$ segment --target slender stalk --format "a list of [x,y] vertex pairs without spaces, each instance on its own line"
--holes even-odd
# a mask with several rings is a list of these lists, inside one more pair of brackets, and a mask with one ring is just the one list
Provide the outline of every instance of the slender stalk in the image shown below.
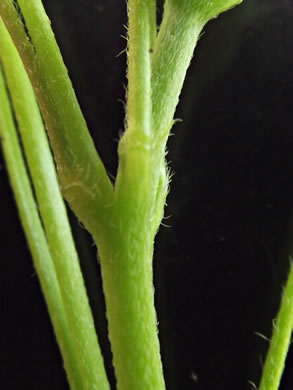
[[293,326],[293,264],[291,259],[289,275],[284,291],[280,307],[274,326],[273,333],[266,359],[260,384],[259,390],[278,390],[280,383],[282,374],[285,366],[285,362],[291,341]]
[[[150,59],[151,55],[150,51],[153,38],[153,27],[150,22],[153,17],[153,0],[129,0],[128,5],[128,18],[129,22],[128,31],[128,79],[127,102],[127,127],[125,135],[132,137],[135,131],[135,141],[148,142],[151,134],[150,124],[151,116],[151,72]],[[136,138],[141,138],[141,140],[136,140]]]
[[5,87],[3,75],[0,67],[0,132],[2,139],[2,145],[11,184],[22,223],[33,259],[35,267],[37,271],[56,337],[60,348],[68,379],[71,389],[75,389],[82,390],[86,388],[83,385],[70,332],[69,326],[63,303],[59,285],[56,275],[55,269],[35,203],[33,195],[14,124],[7,91]]
[[59,188],[54,165],[42,120],[30,83],[22,63],[5,26],[1,22],[0,52],[9,87],[25,150],[37,197],[41,215],[44,225],[50,250],[54,263],[68,322],[69,330],[84,389],[109,389],[102,358],[97,339],[92,316],[87,297],[82,275],[69,224],[64,203]]
[[149,20],[150,36],[150,50],[149,48],[150,53],[152,53],[156,37],[157,37],[157,22],[156,13],[157,11],[156,6],[157,8],[156,0],[149,0],[148,5],[148,10],[150,21]]
[[110,337],[118,388],[120,390],[138,389],[145,390],[161,390],[165,389],[157,331],[157,320],[154,305],[154,292],[152,278],[152,255],[154,235],[153,223],[150,226],[153,192],[153,158],[152,151],[153,131],[151,127],[151,67],[150,62],[153,25],[151,22],[154,10],[154,2],[147,0],[129,0],[128,4],[129,26],[127,119],[126,130],[119,144],[119,166],[115,189],[115,200],[112,210],[111,224],[103,242],[98,242],[102,268],[103,285],[105,293]]
[[203,27],[210,19],[215,18],[218,14],[238,4],[243,0],[215,0],[206,2],[201,0],[166,0],[164,10],[163,20],[156,40],[152,57],[152,106],[153,110],[152,114],[153,120],[152,125],[157,135],[157,143],[165,142],[171,129],[175,111],[188,67],[192,58],[195,47]]
[[[151,53],[150,51],[153,34],[153,26],[152,22],[154,9],[153,4],[153,0],[129,0],[128,5],[128,15],[129,19],[128,36],[128,82],[126,116],[126,130],[119,144],[118,152],[119,156],[119,164],[115,188],[115,212],[122,220],[127,219],[127,214],[131,215],[141,212],[139,224],[148,223],[150,216],[150,208],[151,196],[154,191],[152,180],[153,171],[155,167],[153,165],[153,142],[154,134],[151,125],[152,108],[151,101]],[[135,221],[129,221],[129,225]]]
[[175,110],[178,103],[180,94],[186,74],[187,69],[189,65],[199,36],[203,26],[202,22],[197,16],[196,10],[193,15],[186,14],[185,10],[179,7],[174,7],[172,2],[168,1],[165,6],[163,19],[155,45],[152,57],[152,118],[153,120],[152,125],[156,133],[156,141],[161,143],[162,141],[166,142],[170,130],[174,115]]
[[151,80],[152,94],[152,122],[151,126],[154,132],[153,150],[154,166],[158,168],[154,173],[154,186],[157,187],[153,201],[153,220],[157,219],[159,223],[163,213],[169,183],[168,172],[165,166],[165,149],[167,140],[171,129],[174,123],[173,118],[188,67],[192,58],[195,47],[203,27],[210,19],[215,17],[222,12],[241,2],[243,0],[215,0],[211,2],[204,2],[200,0],[166,0],[165,2],[163,18],[158,35],[156,39],[152,56],[152,76]]
[[69,78],[47,16],[40,0],[18,1],[29,35],[25,31],[19,14],[11,0],[0,0],[0,13],[11,35],[23,61],[35,91],[49,135],[58,169],[59,178],[63,194],[68,201],[78,217],[92,233],[98,234],[103,223],[108,219],[107,206],[113,202],[113,189],[104,167],[97,153],[88,131]]

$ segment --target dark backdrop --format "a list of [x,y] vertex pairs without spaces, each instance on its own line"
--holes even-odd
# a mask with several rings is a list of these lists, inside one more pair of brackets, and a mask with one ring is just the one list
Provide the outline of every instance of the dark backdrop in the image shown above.
[[[292,90],[293,71],[292,30],[293,4],[291,0],[245,0],[243,4],[208,24],[200,40],[185,83],[176,117],[184,120],[175,125],[169,144],[168,160],[174,174],[164,223],[157,237],[154,260],[156,299],[163,361],[168,390],[250,390],[253,386],[247,381],[258,382],[268,342],[258,336],[257,331],[269,337],[289,265],[289,256],[293,248],[292,202],[293,198],[293,143]],[[98,149],[110,174],[115,175],[117,164],[117,139],[123,127],[126,54],[117,56],[127,45],[121,35],[125,35],[126,11],[125,1],[105,0],[45,0],[44,4],[49,15],[82,108]],[[65,376],[37,279],[20,225],[3,164],[0,174],[1,200],[0,204],[1,284],[0,302],[1,323],[1,389],[68,389]],[[77,243],[107,367],[113,384],[113,376],[104,316],[104,304],[96,252],[88,235],[71,215]],[[281,390],[293,389],[293,351],[289,356]]]

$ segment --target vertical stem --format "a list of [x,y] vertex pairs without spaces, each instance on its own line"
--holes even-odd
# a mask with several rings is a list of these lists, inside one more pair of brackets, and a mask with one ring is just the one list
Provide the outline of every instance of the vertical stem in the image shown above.
[[19,126],[29,167],[31,173],[43,223],[45,229],[49,247],[52,256],[68,322],[68,326],[76,358],[85,389],[109,389],[108,383],[98,342],[91,311],[89,304],[76,250],[67,216],[66,209],[59,188],[54,165],[42,120],[32,88],[22,63],[9,35],[3,24],[0,22],[1,30],[0,44],[1,52],[1,58],[7,78],[15,111]]
[[152,277],[152,257],[154,234],[153,223],[151,219],[152,202],[154,189],[153,182],[153,159],[152,150],[153,132],[151,126],[151,43],[153,39],[153,18],[155,9],[153,0],[128,0],[129,27],[127,120],[126,130],[119,144],[119,166],[115,189],[115,201],[113,206],[111,222],[103,242],[98,242],[99,254],[101,259],[103,283],[106,301],[109,331],[118,386],[118,390],[161,390],[165,388],[162,369],[157,331],[157,320],[154,305],[154,291]]
[[58,46],[51,28],[50,22],[43,7],[41,0],[18,1],[29,35],[27,35],[20,17],[13,1],[9,0],[0,0],[0,13],[21,57],[33,87],[45,121],[58,170],[58,176],[63,194],[78,217],[92,234],[102,229],[102,225],[108,219],[107,210],[107,205],[113,201],[113,188],[102,162],[96,150],[87,128],[85,120],[82,114]]
[[151,131],[150,127],[151,101],[151,85],[150,85],[151,71],[150,62],[151,36],[153,40],[153,30],[150,25],[150,21],[153,17],[153,0],[128,0],[128,17],[129,21],[128,32],[128,79],[127,102],[127,134],[135,132],[137,137],[149,137]]
[[2,145],[5,159],[10,181],[14,194],[20,217],[37,272],[48,309],[54,330],[63,359],[68,379],[71,389],[84,390],[83,384],[77,358],[71,336],[70,330],[53,261],[48,246],[40,218],[38,213],[28,175],[26,169],[16,131],[9,102],[8,94],[4,82],[2,71],[0,65],[0,132],[2,139]]
[[158,142],[164,138],[166,142],[171,126],[176,107],[178,103],[180,94],[186,74],[189,65],[200,33],[204,24],[197,13],[196,9],[192,12],[186,12],[186,7],[174,6],[173,1],[167,1],[165,5],[163,19],[155,45],[152,60],[152,123]]
[[148,242],[144,242],[144,238],[133,226],[132,230],[128,229],[126,238],[124,232],[113,229],[113,240],[106,245],[100,245],[99,252],[102,262],[102,275],[107,307],[107,315],[109,323],[109,331],[114,360],[115,371],[119,390],[139,389],[144,390],[165,390],[157,331],[157,319],[154,304],[154,291],[152,279],[152,245]]
[[149,6],[150,24],[149,22],[150,28],[150,52],[152,52],[157,34],[157,18],[156,16],[157,10],[156,8],[157,4],[156,0],[149,0]]
[[293,264],[291,259],[289,275],[284,291],[280,307],[274,326],[273,333],[266,359],[260,384],[259,390],[278,390],[285,365],[285,361],[291,341],[293,325]]
[[242,2],[242,0],[214,0],[210,1],[196,0],[166,0],[165,2],[163,18],[157,38],[155,42],[152,58],[152,126],[156,135],[156,143],[166,142],[170,130],[171,130],[173,118],[188,67],[190,63],[203,26],[211,19],[216,17],[221,13]]

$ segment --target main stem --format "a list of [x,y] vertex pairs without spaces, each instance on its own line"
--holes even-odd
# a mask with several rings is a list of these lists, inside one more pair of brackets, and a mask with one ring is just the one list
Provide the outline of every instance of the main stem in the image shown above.
[[155,9],[153,0],[129,0],[128,5],[129,20],[127,121],[126,130],[119,144],[119,166],[115,188],[111,219],[104,236],[104,240],[98,240],[98,249],[101,260],[102,276],[106,302],[110,337],[118,390],[165,390],[157,329],[157,319],[154,304],[154,292],[152,276],[152,258],[155,229],[151,216],[153,194],[155,190],[153,183],[153,130],[151,126],[151,49],[154,38]]
[[[157,319],[154,304],[154,291],[152,277],[152,246],[144,242],[142,236],[138,239],[135,227],[128,229],[128,238],[121,232],[113,231],[113,234],[117,234],[110,244],[100,246],[99,253],[102,263],[102,271],[103,283],[107,306],[107,316],[109,323],[109,334],[112,348],[115,371],[119,390],[139,389],[144,390],[165,390],[159,347],[159,342],[157,334]],[[132,242],[133,246],[128,245]]]

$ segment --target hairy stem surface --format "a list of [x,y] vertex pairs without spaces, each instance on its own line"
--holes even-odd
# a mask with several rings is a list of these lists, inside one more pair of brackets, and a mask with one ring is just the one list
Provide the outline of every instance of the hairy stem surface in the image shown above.
[[153,131],[151,124],[151,54],[154,32],[154,0],[129,0],[128,5],[129,20],[127,119],[126,130],[119,144],[119,166],[115,189],[115,199],[112,211],[111,224],[104,243],[99,244],[99,252],[101,259],[103,282],[106,300],[110,337],[118,388],[120,390],[138,389],[145,390],[161,390],[165,389],[157,330],[157,322],[154,304],[154,293],[152,277],[152,254],[154,235],[153,223],[151,219],[152,200],[154,191],[153,178],[153,170],[156,169],[153,164]]
[[285,366],[285,362],[291,341],[293,325],[293,265],[291,260],[289,275],[283,294],[279,311],[274,324],[273,333],[266,359],[260,384],[259,390],[278,390],[280,383],[282,374]]

